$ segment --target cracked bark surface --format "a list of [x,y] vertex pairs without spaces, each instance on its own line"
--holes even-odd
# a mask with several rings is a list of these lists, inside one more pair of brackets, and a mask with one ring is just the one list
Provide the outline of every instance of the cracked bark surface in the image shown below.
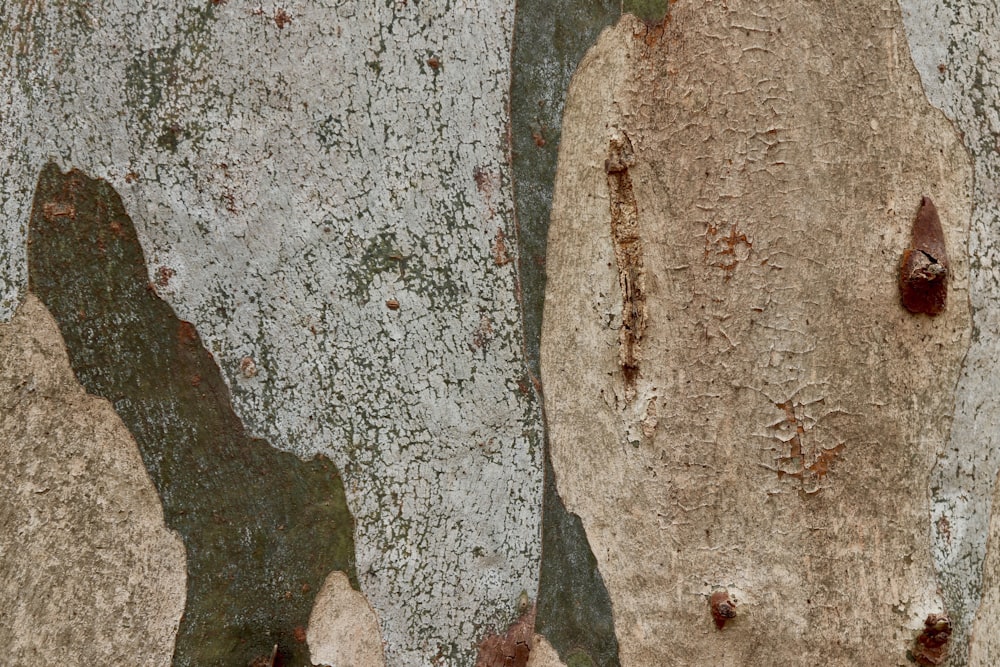
[[[652,26],[626,17],[589,52],[574,78],[566,104],[549,246],[547,294],[542,343],[542,371],[556,480],[568,509],[581,517],[611,597],[623,665],[726,663],[904,664],[926,617],[943,611],[931,558],[928,479],[949,435],[954,387],[970,337],[967,256],[953,255],[947,308],[936,318],[908,313],[900,304],[897,272],[923,195],[936,201],[948,248],[965,248],[971,211],[971,171],[959,135],[925,100],[904,43],[888,39],[903,28],[897,7],[864,3],[780,7],[765,2],[709,3],[674,2],[668,22]],[[605,164],[610,139],[624,133],[632,141],[635,158],[629,169],[643,249],[648,319],[636,392],[656,405],[656,425],[639,438],[647,410],[622,410],[628,390],[618,369],[621,296]],[[740,603],[739,614],[718,632],[709,612],[708,596],[725,587]]]

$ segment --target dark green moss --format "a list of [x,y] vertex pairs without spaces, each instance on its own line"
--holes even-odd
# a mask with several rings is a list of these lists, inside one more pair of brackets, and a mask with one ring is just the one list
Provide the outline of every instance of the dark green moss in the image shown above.
[[663,20],[668,13],[670,0],[623,0],[622,7],[625,12],[632,14],[648,23],[657,23]]
[[346,504],[342,481],[334,465],[322,456],[307,462],[248,435],[232,408],[228,390],[210,353],[205,349],[193,325],[183,321],[148,287],[145,259],[134,228],[117,193],[108,184],[75,171],[64,174],[49,163],[39,177],[29,228],[29,288],[42,300],[59,324],[75,374],[89,392],[108,399],[133,435],[162,502],[167,525],[181,534],[187,553],[187,601],[175,646],[174,666],[244,665],[278,645],[284,664],[309,664],[308,651],[302,635],[317,592],[331,570],[345,571],[355,587],[353,521]]
[[[617,21],[621,12],[618,0],[526,0],[517,4],[513,49],[511,103],[513,184],[518,227],[520,277],[527,362],[535,377],[539,377],[539,349],[545,286],[545,256],[563,108],[572,75],[585,52],[595,42],[601,30]],[[546,442],[541,568],[535,629],[546,637],[566,664],[618,667],[618,648],[609,597],[579,518],[568,512],[558,494]]]

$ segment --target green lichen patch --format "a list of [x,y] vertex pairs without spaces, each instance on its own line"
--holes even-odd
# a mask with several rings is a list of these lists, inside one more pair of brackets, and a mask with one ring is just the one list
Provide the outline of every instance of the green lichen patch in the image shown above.
[[179,319],[148,283],[145,259],[133,225],[113,187],[74,170],[64,174],[53,164],[45,166],[38,181],[29,227],[29,288],[40,298],[58,322],[78,381],[91,393],[108,398],[136,440],[147,469],[161,497],[167,525],[181,534],[187,553],[187,600],[176,643],[173,665],[245,665],[278,645],[283,664],[301,665],[310,662],[304,633],[316,593],[331,570],[346,571],[355,589],[353,519],[348,510],[341,478],[333,463],[321,456],[307,462],[249,435],[232,408],[228,389],[193,325]]

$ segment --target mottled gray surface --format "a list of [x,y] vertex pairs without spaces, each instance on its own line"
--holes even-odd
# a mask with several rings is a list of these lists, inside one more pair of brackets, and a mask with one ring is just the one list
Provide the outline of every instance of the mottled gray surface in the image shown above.
[[[951,441],[939,461],[931,481],[934,553],[946,601],[956,627],[954,665],[965,664],[964,647],[981,599],[990,518],[1000,460],[1000,393],[996,390],[1000,371],[1000,307],[1000,219],[1000,9],[993,0],[932,1],[922,0],[900,0],[910,49],[929,101],[947,114],[961,132],[975,167],[974,211],[968,250],[970,257],[970,298],[974,320],[974,334],[957,387]],[[978,633],[977,640],[989,641],[989,634]],[[1000,651],[1000,637],[992,640]]]
[[[484,626],[510,622],[519,592],[536,589],[542,466],[539,404],[524,373],[514,279],[514,247],[506,150],[506,107],[513,2],[346,2],[267,4],[111,0],[101,3],[7,3],[0,32],[2,95],[0,293],[1,316],[9,318],[24,288],[24,228],[36,173],[47,158],[109,180],[121,194],[138,228],[158,292],[201,333],[232,387],[236,410],[249,429],[297,455],[327,454],[339,465],[356,519],[359,579],[381,622],[389,664],[429,664],[436,655],[450,664],[467,660]],[[497,247],[498,228],[506,240],[506,250]]]

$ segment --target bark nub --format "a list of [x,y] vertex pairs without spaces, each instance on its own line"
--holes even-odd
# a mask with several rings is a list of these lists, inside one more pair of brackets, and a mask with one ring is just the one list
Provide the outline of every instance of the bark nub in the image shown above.
[[900,271],[899,282],[902,304],[911,313],[922,313],[934,316],[943,311],[946,304],[949,264],[945,247],[943,232],[935,205],[929,197],[923,197],[918,214],[913,226],[911,246],[904,251]]

